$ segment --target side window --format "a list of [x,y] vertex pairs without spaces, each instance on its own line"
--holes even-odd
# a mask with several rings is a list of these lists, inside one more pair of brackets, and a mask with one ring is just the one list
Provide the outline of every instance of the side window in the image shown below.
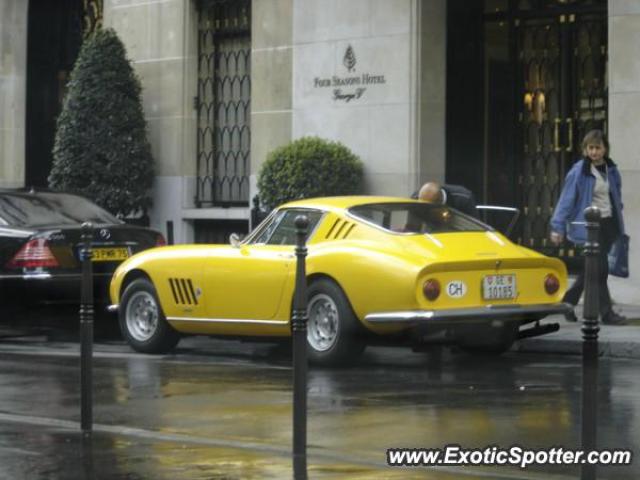
[[309,234],[313,232],[320,219],[322,216],[322,212],[315,210],[287,210],[282,220],[277,225],[269,239],[266,243],[272,245],[295,245],[296,241],[296,233],[295,220],[297,216],[302,214],[306,215],[309,220],[307,239],[309,238]]
[[360,213],[362,217],[369,220],[379,226],[386,228],[390,228],[390,214],[388,211],[378,210],[364,210]]
[[267,224],[259,234],[251,243],[254,244],[262,244],[266,243],[271,236],[278,225],[280,221],[286,212],[281,211],[272,217],[271,221]]
[[405,210],[401,210],[397,211],[392,211],[391,216],[390,224],[388,228],[393,231],[405,231],[409,218],[408,212]]

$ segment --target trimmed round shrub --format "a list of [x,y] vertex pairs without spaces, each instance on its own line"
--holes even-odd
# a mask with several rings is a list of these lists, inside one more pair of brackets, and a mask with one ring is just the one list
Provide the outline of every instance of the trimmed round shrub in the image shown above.
[[258,184],[262,204],[269,209],[291,200],[316,197],[359,194],[361,190],[363,167],[361,160],[341,143],[329,141],[316,137],[303,137],[273,151],[268,156],[259,173]]

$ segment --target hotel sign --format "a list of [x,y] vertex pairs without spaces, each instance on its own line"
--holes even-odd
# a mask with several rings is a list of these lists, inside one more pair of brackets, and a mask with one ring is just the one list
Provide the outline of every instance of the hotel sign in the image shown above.
[[342,63],[347,71],[345,76],[334,75],[330,77],[315,77],[313,80],[313,88],[331,90],[333,101],[343,101],[346,103],[362,98],[366,93],[368,88],[386,84],[385,75],[376,73],[375,74],[368,72],[356,74],[356,69],[357,59],[353,49],[350,44],[345,51]]

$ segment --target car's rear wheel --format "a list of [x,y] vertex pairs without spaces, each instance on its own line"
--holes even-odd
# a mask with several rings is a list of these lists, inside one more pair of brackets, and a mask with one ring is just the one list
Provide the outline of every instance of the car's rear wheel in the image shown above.
[[153,284],[148,279],[140,278],[128,285],[122,297],[119,312],[119,321],[122,335],[132,348],[143,353],[165,353],[174,348],[180,339],[180,334],[169,325],[163,313]]
[[308,291],[308,326],[307,333],[308,355],[310,363],[322,366],[344,366],[352,363],[358,358],[365,348],[365,343],[359,335],[361,328],[348,300],[341,288],[330,279],[320,279],[310,284]]
[[473,334],[468,334],[460,338],[459,345],[462,350],[471,354],[495,355],[499,355],[506,352],[511,348],[518,336],[519,325],[516,323],[508,322],[499,327],[494,327],[482,332],[477,332]]

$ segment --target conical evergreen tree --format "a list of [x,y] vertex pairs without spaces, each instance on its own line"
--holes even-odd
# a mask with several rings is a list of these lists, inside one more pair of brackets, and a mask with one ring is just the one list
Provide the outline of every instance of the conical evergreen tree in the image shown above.
[[127,58],[124,46],[112,29],[97,31],[85,40],[71,74],[63,109],[58,119],[53,155],[54,160],[48,183],[53,189],[82,194],[112,212],[123,216],[144,214],[151,203],[149,192],[153,181],[153,160],[146,134],[146,124],[141,103],[141,85]]

